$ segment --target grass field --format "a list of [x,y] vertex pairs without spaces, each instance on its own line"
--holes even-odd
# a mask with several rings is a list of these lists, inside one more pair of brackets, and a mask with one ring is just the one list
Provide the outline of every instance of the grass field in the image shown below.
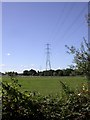
[[[36,91],[43,95],[47,95],[52,94],[52,95],[59,94],[62,92],[62,87],[59,81],[61,81],[65,83],[71,87],[69,88],[76,90],[76,89],[80,89],[83,84],[85,84],[87,87],[87,82],[85,78],[83,77],[17,77],[17,78],[19,82],[22,86],[20,89],[22,91],[27,91],[25,90],[30,91]],[[10,82],[10,77],[3,77],[2,80],[3,82],[7,81]]]

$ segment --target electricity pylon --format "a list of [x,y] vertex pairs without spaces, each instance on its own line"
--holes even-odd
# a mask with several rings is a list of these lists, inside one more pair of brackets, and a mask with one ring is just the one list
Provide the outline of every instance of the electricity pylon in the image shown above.
[[50,47],[49,49],[50,44],[46,44],[47,48],[46,46],[47,53],[46,51],[46,70],[50,70],[51,69],[50,56]]

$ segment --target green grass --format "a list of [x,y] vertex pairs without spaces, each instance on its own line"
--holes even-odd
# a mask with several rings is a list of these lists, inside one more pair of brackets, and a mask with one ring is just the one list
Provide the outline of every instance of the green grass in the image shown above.
[[[83,84],[85,84],[87,87],[87,82],[85,78],[83,77],[17,77],[17,78],[19,82],[22,86],[20,89],[22,91],[27,91],[25,90],[30,91],[36,91],[43,95],[47,95],[52,94],[52,95],[59,94],[62,92],[62,87],[59,81],[61,81],[65,83],[71,87],[69,88],[76,90],[76,89],[80,89]],[[10,77],[4,77],[2,78],[3,82],[8,81],[8,82],[10,81]]]

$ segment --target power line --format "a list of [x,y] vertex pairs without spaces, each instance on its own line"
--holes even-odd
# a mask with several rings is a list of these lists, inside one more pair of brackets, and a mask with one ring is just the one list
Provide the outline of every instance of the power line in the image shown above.
[[[58,20],[57,25],[59,26],[57,30],[56,28],[56,34],[55,33],[53,39],[52,37],[52,42],[54,40],[57,34],[61,31],[61,27],[62,25],[65,26],[65,23],[70,16],[71,12],[72,13],[74,6],[73,5],[75,4],[70,4],[70,6],[68,10],[67,9],[66,14],[63,18],[60,14],[60,16]],[[64,6],[65,11],[66,10],[66,6]],[[63,15],[65,14],[63,13],[62,13]],[[54,28],[53,32],[55,30]],[[56,27],[57,29],[57,26],[55,26]],[[69,14],[68,15],[68,13],[69,13]],[[60,20],[60,21],[59,22],[59,20]],[[60,23],[60,24],[59,25],[59,23]]]
[[[78,20],[81,17],[81,14],[85,11],[85,9],[87,6],[86,4],[85,7],[80,11],[80,13],[77,15],[77,17],[74,19],[74,21],[70,24],[70,26],[65,30],[64,34],[61,37],[66,37],[66,34],[69,33],[72,27],[74,26],[74,24],[76,24],[76,20]],[[72,9],[70,8],[71,9],[70,12],[68,11],[69,14],[68,16],[67,19],[63,20],[63,23],[64,23],[63,26],[65,26],[65,21],[68,20],[69,17],[72,17],[70,16],[71,11],[73,12]],[[60,31],[63,29],[60,29],[61,27],[57,30],[57,34],[55,34],[52,40],[54,40],[56,36],[58,33],[60,33]],[[63,24],[61,23],[61,25]],[[59,29],[61,30],[59,31]],[[73,8],[73,5],[72,8]]]
[[[69,27],[65,30],[63,36],[62,34],[62,38],[66,37],[69,32],[70,32],[71,28],[75,27],[73,26],[78,22],[78,18],[79,19],[83,16],[81,16],[85,10],[85,9],[87,6],[86,4],[84,7],[77,16],[74,20],[75,21],[71,21],[73,22],[69,25],[71,26],[67,26]],[[77,30],[76,29],[76,31],[77,31]]]
[[61,17],[61,13],[59,16],[54,26],[53,27],[52,32],[51,30],[51,35],[52,35],[57,27],[58,26],[59,26],[60,21],[63,22],[63,17],[66,17],[64,16],[63,16],[65,12],[65,6],[66,8],[65,4],[64,2],[64,5],[62,9],[61,10],[63,13]]

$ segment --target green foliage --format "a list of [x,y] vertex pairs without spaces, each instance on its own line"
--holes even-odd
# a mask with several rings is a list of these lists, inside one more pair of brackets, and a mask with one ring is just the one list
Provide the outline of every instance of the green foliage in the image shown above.
[[14,72],[6,72],[5,74],[9,76],[13,77],[17,75],[18,75],[18,73],[13,71]]
[[76,49],[74,46],[68,47],[66,44],[66,48],[67,47],[69,51],[68,52],[69,54],[73,54],[74,56],[74,63],[76,64],[76,68],[78,68],[78,70],[82,73],[83,72],[87,77],[89,81],[90,79],[90,43],[87,43],[84,37],[84,43],[82,43],[80,49]]
[[28,70],[23,71],[23,75],[28,76],[33,76],[37,75],[37,72],[35,70],[31,69],[31,70],[28,71]]
[[70,89],[70,87],[66,84],[61,81],[60,82],[64,91],[67,96],[71,95],[69,94],[74,94],[74,91]]
[[59,82],[61,83],[63,88],[66,93],[66,99],[62,98],[64,97],[60,98],[61,97],[57,96],[55,98],[51,96],[42,96],[38,93],[34,92],[21,92],[19,91],[19,87],[22,87],[18,84],[18,80],[15,78],[11,78],[12,82],[10,83],[2,83],[3,91],[2,89],[3,95],[2,99],[3,103],[2,116],[2,120],[17,120],[15,119],[22,120],[58,120],[89,120],[90,116],[90,98],[82,93],[78,94],[75,93],[70,91],[69,87],[64,84],[65,83]]

